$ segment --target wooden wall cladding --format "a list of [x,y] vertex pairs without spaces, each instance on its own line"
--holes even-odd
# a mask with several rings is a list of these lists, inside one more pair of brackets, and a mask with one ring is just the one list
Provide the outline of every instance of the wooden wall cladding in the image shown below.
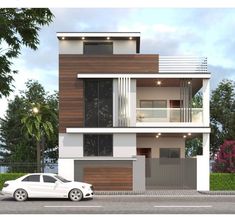
[[93,185],[95,190],[107,190],[105,191],[111,190],[109,191],[116,190],[132,190],[133,183],[132,178],[133,180],[132,172],[132,168],[130,167],[85,167],[83,173],[84,180],[82,181],[89,183]]
[[71,54],[60,54],[59,57],[59,127],[59,133],[66,133],[66,128],[71,127],[83,127],[84,108],[83,101],[83,80],[77,79],[77,74],[82,73],[158,73],[158,63],[159,55],[106,55],[102,56],[98,55],[96,56]]
[[76,73],[158,73],[159,66],[159,55],[142,54],[138,54],[134,55],[134,54],[127,55],[122,54],[118,55],[99,55],[95,56],[91,55],[80,55],[72,54],[74,55],[66,54],[59,54],[60,62],[60,66],[62,70],[66,69],[75,69]]

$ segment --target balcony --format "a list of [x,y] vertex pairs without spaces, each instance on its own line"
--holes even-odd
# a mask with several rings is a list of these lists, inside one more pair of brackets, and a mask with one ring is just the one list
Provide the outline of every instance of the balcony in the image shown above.
[[187,56],[159,56],[159,73],[207,73],[207,57]]
[[203,109],[201,108],[181,109],[179,108],[136,108],[136,125],[139,126],[147,126],[170,125],[174,126],[177,125],[183,126],[186,125],[203,125]]

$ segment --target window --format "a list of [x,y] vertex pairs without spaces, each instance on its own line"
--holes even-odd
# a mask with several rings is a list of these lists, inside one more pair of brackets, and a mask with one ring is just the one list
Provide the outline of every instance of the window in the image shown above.
[[113,136],[109,134],[104,134],[100,135],[96,134],[84,134],[84,156],[113,156]]
[[21,181],[28,182],[40,182],[40,175],[30,175],[26,177]]
[[43,181],[47,183],[55,183],[57,180],[50,176],[44,175],[43,176]]
[[84,54],[87,55],[104,55],[109,54],[107,55],[113,54],[113,43],[111,42],[85,42],[84,45]]
[[113,125],[113,83],[112,79],[88,79],[84,81],[85,109],[85,121],[84,123],[85,127],[112,127]]
[[147,110],[145,111],[146,115],[145,114],[146,118],[166,118],[167,116],[167,110],[166,112],[167,104],[167,100],[140,100],[140,108],[154,108],[151,110]]
[[180,148],[160,148],[160,164],[176,164],[180,163]]

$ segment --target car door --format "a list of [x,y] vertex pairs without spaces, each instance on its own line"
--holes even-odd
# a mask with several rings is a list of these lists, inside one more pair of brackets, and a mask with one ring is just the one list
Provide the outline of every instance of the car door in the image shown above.
[[42,175],[43,179],[42,177],[44,191],[46,192],[46,196],[44,197],[48,197],[52,198],[57,197],[63,198],[64,197],[64,193],[62,192],[63,186],[62,188],[63,183],[62,183],[54,177],[49,175]]
[[41,189],[40,174],[36,174],[34,175],[30,175],[26,176],[21,182],[22,182],[23,189],[24,187],[27,192],[29,197],[39,197],[43,196],[41,194],[41,192],[42,194]]

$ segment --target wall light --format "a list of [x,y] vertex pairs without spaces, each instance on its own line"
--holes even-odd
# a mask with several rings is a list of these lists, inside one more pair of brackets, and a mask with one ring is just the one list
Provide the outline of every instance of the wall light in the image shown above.
[[159,79],[157,82],[157,85],[161,86],[159,85],[161,85],[161,81]]
[[156,138],[159,138],[159,135],[156,135]]
[[191,136],[191,133],[188,133],[188,136]]

